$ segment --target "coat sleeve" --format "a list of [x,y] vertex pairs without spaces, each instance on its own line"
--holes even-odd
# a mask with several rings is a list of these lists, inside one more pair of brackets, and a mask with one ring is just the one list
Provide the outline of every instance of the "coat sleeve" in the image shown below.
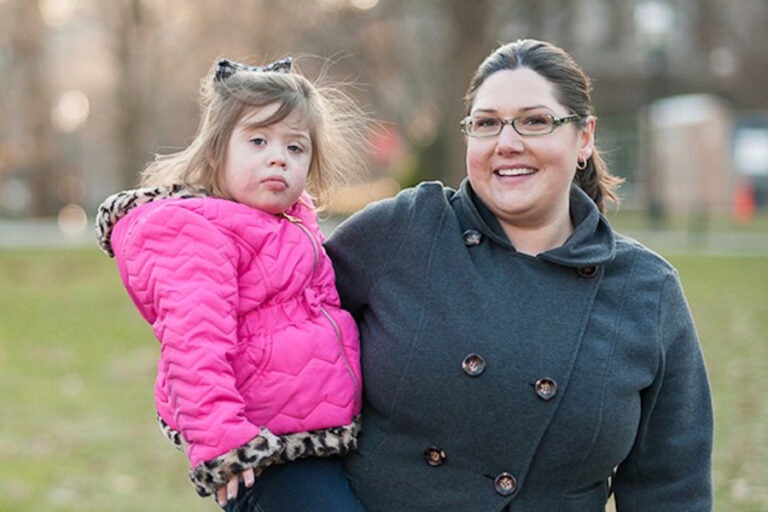
[[126,285],[162,344],[159,365],[158,391],[164,394],[173,411],[173,419],[187,444],[187,453],[192,468],[247,443],[259,435],[260,427],[252,424],[244,417],[244,401],[237,389],[230,360],[237,355],[237,250],[231,240],[200,214],[183,207],[170,205],[158,208],[134,224],[132,231],[115,256],[124,259]]
[[676,273],[671,273],[663,285],[658,302],[658,338],[659,362],[655,381],[642,394],[642,415],[635,443],[628,457],[617,469],[614,485],[618,512],[708,512],[712,510],[711,458],[713,431],[713,416],[710,389],[703,358],[690,312]]

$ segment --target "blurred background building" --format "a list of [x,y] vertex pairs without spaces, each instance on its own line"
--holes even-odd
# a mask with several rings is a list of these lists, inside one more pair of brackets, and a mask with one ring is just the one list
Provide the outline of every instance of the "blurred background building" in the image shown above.
[[499,43],[527,37],[549,40],[569,50],[594,80],[594,98],[599,119],[598,140],[614,172],[625,177],[624,208],[642,210],[657,224],[673,213],[706,225],[708,217],[726,215],[745,223],[768,204],[768,3],[764,0],[110,0],[0,0],[0,219],[58,218],[61,231],[85,230],[99,201],[114,191],[136,185],[139,172],[155,153],[179,150],[194,135],[199,117],[195,100],[200,80],[218,58],[226,57],[259,64],[291,53],[307,75],[351,83],[349,90],[380,122],[372,137],[371,167],[352,188],[337,192],[333,207],[343,214],[422,179],[437,179],[456,185],[463,174],[463,142],[456,123],[464,115],[463,94],[475,67]]

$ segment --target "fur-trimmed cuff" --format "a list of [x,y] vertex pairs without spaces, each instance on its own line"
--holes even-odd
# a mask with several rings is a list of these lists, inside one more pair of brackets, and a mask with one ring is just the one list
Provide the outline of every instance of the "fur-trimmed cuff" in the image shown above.
[[[357,449],[357,439],[361,429],[361,417],[358,413],[350,424],[341,426],[296,433],[284,434],[277,436],[262,426],[260,434],[250,442],[210,461],[206,461],[190,471],[190,478],[200,496],[206,496],[214,493],[217,488],[227,482],[230,477],[252,467],[257,473],[270,465],[290,462],[301,458],[315,457],[344,456]],[[185,452],[188,445],[179,432],[171,428],[158,414],[157,418],[159,426],[164,435],[178,449]]]
[[281,455],[285,449],[285,444],[282,439],[265,428],[261,426],[259,434],[246,444],[213,459],[201,463],[189,472],[189,477],[195,487],[198,494],[202,497],[214,494],[217,488],[227,483],[232,477],[237,475],[249,468],[262,469],[280,460]]
[[361,429],[361,418],[358,414],[350,424],[342,426],[303,432],[280,435],[281,440],[285,443],[285,448],[280,461],[289,462],[300,458],[313,457],[345,456],[356,450],[358,436]]
[[186,453],[187,444],[180,433],[169,426],[158,413],[156,417],[158,425],[162,433],[174,446],[178,450],[184,453]]

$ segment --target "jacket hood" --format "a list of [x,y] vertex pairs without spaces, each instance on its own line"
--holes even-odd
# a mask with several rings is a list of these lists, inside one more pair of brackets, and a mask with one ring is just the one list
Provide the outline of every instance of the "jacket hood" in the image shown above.
[[98,243],[101,249],[110,257],[115,257],[111,243],[111,234],[115,224],[130,211],[135,207],[158,200],[172,198],[185,198],[204,197],[208,195],[204,190],[191,188],[178,184],[173,186],[141,188],[123,191],[113,194],[104,200],[98,209],[95,222],[95,229]]
[[[570,214],[575,228],[573,233],[563,245],[539,254],[537,258],[570,267],[582,267],[606,264],[615,258],[615,233],[608,222],[588,195],[576,186],[572,186],[570,197]],[[495,216],[475,193],[467,178],[460,186],[463,203],[477,229],[497,243],[514,249]]]

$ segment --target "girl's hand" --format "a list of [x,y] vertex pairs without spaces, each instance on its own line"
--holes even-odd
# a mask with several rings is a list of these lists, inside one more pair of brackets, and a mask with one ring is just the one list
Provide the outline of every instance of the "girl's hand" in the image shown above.
[[224,507],[229,500],[236,498],[238,494],[239,482],[240,478],[242,478],[244,485],[248,488],[252,487],[255,481],[256,474],[252,468],[248,468],[239,475],[233,476],[227,483],[218,488],[216,492],[217,500],[220,506]]

